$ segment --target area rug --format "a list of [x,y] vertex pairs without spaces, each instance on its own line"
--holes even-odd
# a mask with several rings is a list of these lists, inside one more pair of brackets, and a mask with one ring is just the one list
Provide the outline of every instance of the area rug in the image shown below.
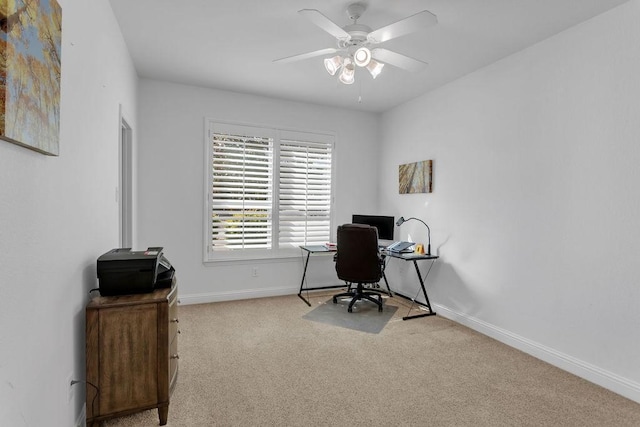
[[382,313],[378,311],[378,307],[374,304],[367,301],[361,301],[357,302],[353,309],[352,314],[347,311],[349,300],[340,300],[335,304],[330,299],[318,305],[318,306],[311,311],[303,316],[304,319],[368,333],[376,334],[380,332],[397,311],[397,307],[384,304]]

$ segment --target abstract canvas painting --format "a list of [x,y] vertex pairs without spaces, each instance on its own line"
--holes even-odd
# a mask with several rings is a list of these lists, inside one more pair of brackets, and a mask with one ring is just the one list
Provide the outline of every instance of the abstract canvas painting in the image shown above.
[[0,138],[48,155],[59,155],[60,103],[61,49],[62,11],[56,0],[0,0]]
[[399,194],[420,193],[432,193],[432,174],[433,160],[426,160],[424,161],[416,162],[407,164],[399,165]]

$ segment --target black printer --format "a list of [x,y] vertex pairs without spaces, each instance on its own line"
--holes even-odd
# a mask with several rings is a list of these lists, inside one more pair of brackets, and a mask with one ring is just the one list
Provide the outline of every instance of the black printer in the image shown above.
[[175,270],[162,252],[163,247],[150,247],[142,251],[133,251],[129,248],[120,248],[114,249],[100,256],[97,261],[97,275],[99,282],[99,291],[102,296],[108,296],[151,292],[157,288],[165,288],[171,286]]

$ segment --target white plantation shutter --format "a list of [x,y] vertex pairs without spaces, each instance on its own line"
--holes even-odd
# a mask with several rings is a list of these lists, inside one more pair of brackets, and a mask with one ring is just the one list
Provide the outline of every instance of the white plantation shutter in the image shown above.
[[218,131],[211,134],[211,169],[210,192],[211,238],[210,247],[212,251],[240,249],[268,249],[272,248],[273,207],[273,137],[260,135],[251,128],[239,129],[232,128],[223,133]]
[[323,244],[330,240],[331,224],[331,205],[332,143],[319,143],[281,139],[280,143],[279,168],[279,247],[297,247],[301,245]]
[[290,250],[301,245],[320,244],[330,241],[331,230],[333,137],[329,135],[287,131],[256,127],[209,122],[207,145],[207,197],[206,224],[207,241],[204,260],[235,259],[245,251],[251,251],[255,256],[264,257],[277,256],[279,250]]

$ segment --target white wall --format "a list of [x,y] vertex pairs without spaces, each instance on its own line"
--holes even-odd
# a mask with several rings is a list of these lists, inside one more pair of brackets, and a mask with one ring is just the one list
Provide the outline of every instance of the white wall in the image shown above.
[[[338,109],[142,79],[140,83],[140,134],[138,247],[163,246],[167,257],[175,267],[179,281],[181,303],[189,303],[297,293],[302,271],[301,258],[260,261],[221,262],[203,265],[204,219],[204,117],[223,121],[256,124],[292,129],[335,133],[336,137],[336,224],[350,222],[352,213],[374,213],[377,205],[378,115]],[[310,287],[335,282],[335,271],[329,257],[322,257],[309,264]],[[258,267],[258,277],[251,277],[252,267]]]
[[[441,257],[429,281],[430,296],[441,314],[451,317],[640,402],[640,342],[637,331],[640,322],[638,274],[638,256],[640,252],[640,143],[640,54],[640,1],[635,0],[386,113],[383,117],[380,187],[380,206],[397,206],[396,215],[417,216],[431,224],[433,245]],[[397,168],[399,164],[434,158],[434,193],[426,195],[397,195]],[[418,222],[404,224],[402,233],[413,232],[418,241],[424,241],[427,232]]]
[[100,254],[118,245],[118,206],[115,195],[118,179],[118,161],[119,103],[131,125],[136,128],[136,76],[118,27],[107,0],[60,0],[63,16],[60,157],[49,157],[0,140],[0,316],[0,426],[72,426],[79,416],[84,403],[84,384],[76,385],[74,402],[68,403],[66,382],[69,374],[76,380],[84,380],[84,307],[89,298],[88,290],[97,286],[95,262]]

